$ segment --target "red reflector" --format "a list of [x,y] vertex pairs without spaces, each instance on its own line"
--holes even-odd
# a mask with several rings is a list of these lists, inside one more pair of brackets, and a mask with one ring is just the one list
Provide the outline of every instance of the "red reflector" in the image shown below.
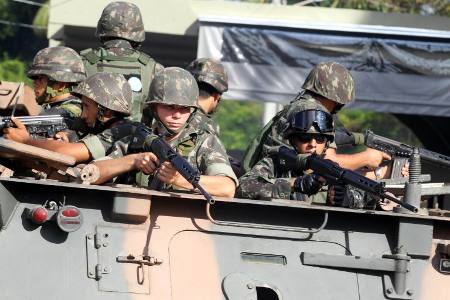
[[62,210],[62,215],[64,215],[66,217],[78,217],[79,215],[79,213],[77,209],[73,208],[68,208],[63,211]]
[[46,220],[47,222],[48,214],[47,210],[43,207],[38,207],[32,210],[32,221],[38,224],[43,224]]

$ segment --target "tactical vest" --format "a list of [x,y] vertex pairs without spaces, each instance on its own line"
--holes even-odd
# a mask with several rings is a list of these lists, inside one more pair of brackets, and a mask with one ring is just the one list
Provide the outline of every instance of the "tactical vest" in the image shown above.
[[105,48],[101,48],[95,49],[86,49],[80,53],[83,58],[85,63],[86,75],[89,76],[98,72],[118,73],[123,75],[128,80],[133,77],[138,78],[142,84],[142,88],[138,90],[132,86],[133,94],[131,118],[134,121],[141,121],[144,102],[148,97],[150,85],[155,73],[156,62],[148,55],[142,52],[136,51],[127,56],[120,56],[110,55]]

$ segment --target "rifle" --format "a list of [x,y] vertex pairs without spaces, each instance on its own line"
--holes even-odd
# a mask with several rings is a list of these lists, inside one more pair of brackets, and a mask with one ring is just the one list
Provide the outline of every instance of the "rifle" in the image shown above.
[[[392,178],[397,178],[401,177],[401,169],[413,153],[414,147],[391,139],[374,134],[371,130],[367,130],[365,134],[349,132],[342,129],[337,129],[335,135],[335,139],[338,146],[352,145],[355,146],[363,143],[368,147],[387,153],[393,158]],[[420,158],[440,166],[444,166],[450,168],[450,157],[438,153],[422,148],[418,148]]]
[[386,198],[400,205],[413,212],[417,212],[419,209],[386,193],[384,183],[375,181],[353,171],[341,167],[336,163],[330,160],[322,158],[315,154],[310,155],[302,154],[298,154],[293,150],[285,146],[279,146],[270,150],[270,154],[276,154],[280,159],[280,165],[288,170],[294,170],[299,173],[309,169],[313,170],[318,175],[324,178],[328,184],[334,185],[337,184],[348,184],[375,195],[383,199]]
[[179,154],[160,136],[154,133],[151,129],[144,125],[140,125],[136,130],[132,145],[130,145],[130,152],[153,152],[160,161],[161,162],[169,161],[176,170],[195,188],[199,190],[201,194],[205,197],[210,204],[214,204],[214,200],[208,192],[199,184],[200,175],[199,171],[192,167],[186,159]]
[[[43,138],[54,137],[56,133],[68,129],[65,119],[60,115],[43,115],[39,116],[26,116],[14,117],[23,123],[32,137],[38,137]],[[4,128],[16,127],[10,116],[0,117],[0,131],[3,131]]]

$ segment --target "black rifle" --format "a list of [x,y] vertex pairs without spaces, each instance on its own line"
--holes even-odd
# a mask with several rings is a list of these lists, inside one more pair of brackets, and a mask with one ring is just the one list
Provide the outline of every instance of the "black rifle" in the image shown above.
[[286,168],[286,170],[294,170],[299,173],[309,169],[313,170],[318,175],[324,178],[328,184],[334,185],[337,184],[348,184],[375,195],[381,198],[386,198],[414,212],[418,212],[418,208],[403,202],[393,196],[386,194],[384,183],[375,181],[353,171],[341,167],[336,163],[330,160],[322,158],[314,154],[310,155],[298,154],[293,150],[285,146],[278,146],[280,147],[275,147],[269,152],[272,154],[278,155],[282,167]]
[[169,161],[172,165],[193,187],[198,189],[200,192],[207,200],[211,205],[215,202],[209,193],[199,184],[200,176],[201,174],[194,168],[190,165],[188,161],[175,151],[162,137],[155,134],[151,129],[144,125],[140,125],[136,130],[136,131],[132,145],[130,145],[131,149],[128,150],[131,152],[153,152],[160,162]]
[[[26,116],[14,117],[23,123],[31,136],[41,138],[50,138],[54,137],[56,133],[66,130],[68,128],[65,119],[60,115],[43,115],[41,116]],[[3,128],[16,127],[10,116],[0,117],[0,131],[3,131]]]

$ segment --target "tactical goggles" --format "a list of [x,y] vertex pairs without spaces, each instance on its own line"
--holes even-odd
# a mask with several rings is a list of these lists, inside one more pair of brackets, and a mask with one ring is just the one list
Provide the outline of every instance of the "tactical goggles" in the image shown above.
[[321,134],[307,133],[303,134],[299,134],[294,136],[293,139],[301,143],[309,143],[313,138],[318,144],[322,144],[328,141],[332,140],[333,139],[329,136]]
[[290,122],[292,129],[300,131],[307,132],[312,126],[321,133],[332,132],[334,128],[333,124],[333,120],[330,114],[320,110],[307,110],[296,113],[293,118]]

